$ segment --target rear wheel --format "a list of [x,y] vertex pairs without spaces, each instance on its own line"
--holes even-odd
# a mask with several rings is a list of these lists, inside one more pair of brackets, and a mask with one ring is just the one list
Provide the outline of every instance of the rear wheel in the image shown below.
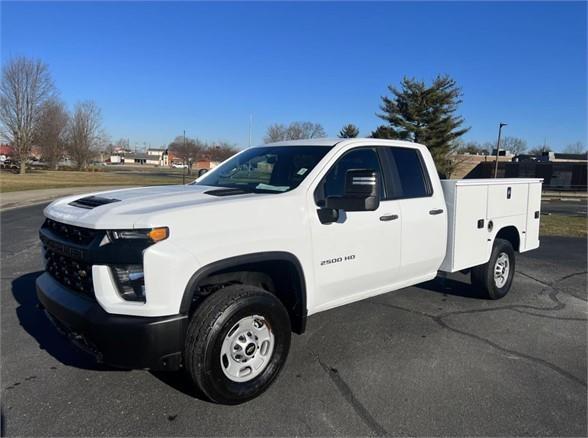
[[290,344],[291,330],[288,314],[278,297],[262,289],[250,286],[234,285],[215,292],[200,304],[192,318],[188,328],[185,347],[185,361],[186,369],[193,381],[207,397],[216,402],[226,404],[238,404],[253,398],[265,391],[277,376],[286,360]]
[[491,299],[499,299],[505,296],[511,288],[515,270],[515,253],[511,243],[503,239],[495,239],[490,259],[486,264],[480,265],[472,268],[471,277],[473,286],[480,290]]

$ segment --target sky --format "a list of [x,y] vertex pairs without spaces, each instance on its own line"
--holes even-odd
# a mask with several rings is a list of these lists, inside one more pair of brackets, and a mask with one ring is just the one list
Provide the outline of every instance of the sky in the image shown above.
[[102,110],[103,126],[112,139],[126,138],[136,147],[165,145],[184,130],[187,136],[208,140],[225,140],[246,147],[249,142],[249,124],[253,119],[253,143],[261,143],[269,124],[306,120],[323,124],[328,135],[334,138],[345,123],[356,124],[365,137],[382,122],[376,115],[389,85],[398,85],[404,75],[429,82],[438,74],[450,74],[464,92],[459,110],[470,129],[463,140],[495,141],[499,121],[508,123],[502,134],[526,139],[530,148],[546,142],[557,151],[578,140],[586,144],[587,130],[586,3],[480,2],[271,3],[139,2],[1,2],[1,60],[3,65],[12,56],[36,57],[47,63],[61,96],[70,109],[79,101],[94,100]]

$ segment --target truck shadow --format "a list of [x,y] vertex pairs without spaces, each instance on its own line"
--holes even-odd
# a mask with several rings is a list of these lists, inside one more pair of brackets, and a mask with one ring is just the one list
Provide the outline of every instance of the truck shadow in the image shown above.
[[416,285],[416,288],[445,295],[451,295],[465,298],[482,299],[487,299],[483,292],[473,287],[464,274],[456,274],[460,278],[438,277],[430,281]]
[[38,301],[36,295],[35,279],[43,272],[39,271],[26,274],[15,279],[11,283],[13,296],[19,305],[16,310],[16,314],[23,329],[37,341],[40,348],[45,350],[62,364],[83,369],[106,371],[111,370],[122,371],[117,369],[96,363],[92,356],[77,349],[62,335],[58,331],[49,320],[42,309],[38,307]]
[[150,374],[165,384],[184,394],[202,401],[212,403],[195,385],[193,385],[186,373],[184,369],[180,371],[149,371]]

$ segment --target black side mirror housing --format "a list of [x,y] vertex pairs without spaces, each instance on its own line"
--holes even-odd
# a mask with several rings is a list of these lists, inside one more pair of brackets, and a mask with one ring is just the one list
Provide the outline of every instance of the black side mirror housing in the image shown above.
[[198,177],[202,176],[203,175],[208,172],[208,169],[203,168],[198,171]]
[[317,212],[319,220],[322,224],[328,224],[333,223],[338,221],[339,217],[339,210],[331,208],[321,208],[317,210]]
[[351,169],[346,172],[345,191],[343,196],[327,197],[326,202],[327,209],[343,210],[348,212],[357,211],[374,211],[379,207],[380,199],[380,181],[378,173],[374,170],[370,169]]

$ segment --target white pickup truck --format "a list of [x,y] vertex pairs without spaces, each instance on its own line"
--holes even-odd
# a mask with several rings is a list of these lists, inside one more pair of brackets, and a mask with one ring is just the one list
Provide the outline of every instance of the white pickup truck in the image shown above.
[[45,209],[46,220],[40,231],[47,271],[37,278],[37,297],[49,317],[73,342],[105,363],[120,367],[177,370],[184,368],[195,384],[213,401],[229,404],[241,403],[262,393],[277,376],[287,357],[292,332],[303,334],[308,315],[433,279],[440,272],[471,271],[473,286],[494,300],[503,297],[511,286],[515,269],[515,253],[538,248],[541,179],[440,180],[427,147],[409,142],[369,139],[317,139],[272,144],[246,149],[190,184],[117,190],[59,199]]

